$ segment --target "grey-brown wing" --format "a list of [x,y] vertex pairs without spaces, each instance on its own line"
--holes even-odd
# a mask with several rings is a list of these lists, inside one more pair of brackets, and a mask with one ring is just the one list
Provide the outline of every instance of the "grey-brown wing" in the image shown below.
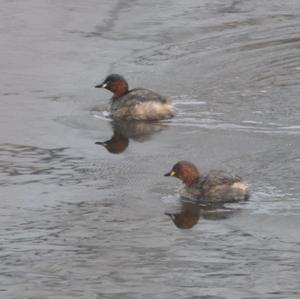
[[231,185],[235,183],[235,182],[239,182],[242,181],[242,178],[238,176],[234,176],[230,175],[227,174],[222,171],[213,171],[203,178],[202,183],[202,187],[204,190],[208,190],[215,187],[222,185]]
[[119,104],[117,105],[122,105],[126,103],[126,105],[130,106],[131,105],[137,105],[138,103],[142,103],[148,101],[155,101],[163,103],[167,103],[167,98],[156,93],[150,90],[139,88],[131,90],[120,99],[119,99],[115,102]]

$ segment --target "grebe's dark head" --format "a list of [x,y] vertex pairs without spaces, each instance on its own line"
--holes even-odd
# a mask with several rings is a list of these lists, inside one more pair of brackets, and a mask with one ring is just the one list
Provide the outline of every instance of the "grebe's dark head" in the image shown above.
[[114,93],[115,96],[119,97],[124,95],[128,90],[128,84],[126,80],[121,75],[115,74],[111,74],[100,84],[95,86],[95,88],[104,88]]
[[199,173],[195,165],[187,161],[180,161],[175,164],[170,172],[165,174],[165,176],[173,176],[179,178],[183,183],[187,185],[191,185],[193,182],[199,178]]

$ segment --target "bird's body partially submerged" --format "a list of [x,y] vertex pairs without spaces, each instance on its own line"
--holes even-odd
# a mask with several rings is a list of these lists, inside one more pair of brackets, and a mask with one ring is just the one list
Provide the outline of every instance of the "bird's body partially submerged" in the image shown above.
[[182,197],[197,201],[204,204],[219,204],[224,203],[244,201],[249,198],[249,194],[248,187],[241,177],[237,176],[229,176],[220,171],[214,171],[204,176],[199,174],[198,170],[192,163],[185,161],[181,161],[176,163],[173,168],[166,176],[174,176],[180,179],[184,184],[184,185],[179,192]]
[[162,96],[157,93],[147,89],[141,88],[136,88],[128,91],[128,84],[122,76],[116,74],[108,76],[102,84],[95,86],[101,88],[105,88],[114,93],[113,97],[111,99],[111,106],[110,110],[111,114],[114,119],[135,120],[147,120],[152,121],[171,118],[174,114],[174,109],[170,102],[166,97]]

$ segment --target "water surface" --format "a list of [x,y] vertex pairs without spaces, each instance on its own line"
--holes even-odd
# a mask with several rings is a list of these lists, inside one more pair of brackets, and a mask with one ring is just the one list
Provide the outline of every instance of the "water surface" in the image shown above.
[[[195,1],[55,1],[2,1],[0,14],[1,52],[0,169],[1,198],[0,207],[1,264],[0,271],[0,296],[5,299],[26,298],[108,298],[215,298],[299,298],[300,272],[300,202],[300,140],[299,105],[300,81],[300,3],[296,1]],[[250,201],[244,204],[229,205],[219,210],[206,211],[180,201],[175,194],[180,181],[162,176],[180,159],[187,159],[197,164],[202,172],[212,169],[221,169],[244,176],[253,191]],[[94,85],[111,72],[123,73],[132,87],[142,86],[170,96],[179,112],[173,120],[151,126],[120,126],[108,120],[105,113],[110,95],[107,91],[94,89]],[[112,140],[115,152],[94,143]]]

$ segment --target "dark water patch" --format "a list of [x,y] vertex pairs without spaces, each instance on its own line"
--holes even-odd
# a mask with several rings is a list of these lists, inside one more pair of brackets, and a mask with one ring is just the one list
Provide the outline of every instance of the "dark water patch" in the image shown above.
[[264,49],[270,47],[275,48],[273,47],[289,44],[296,44],[300,43],[300,37],[293,37],[291,38],[279,39],[266,41],[255,43],[241,46],[236,50],[241,51],[248,51],[260,49]]
[[46,91],[39,89],[34,89],[36,90],[31,90],[32,93],[42,93]]
[[44,96],[39,98],[53,101],[57,101],[62,97],[58,96]]
[[19,95],[19,93],[17,92],[6,92],[1,94],[4,96],[8,96]]
[[[197,23],[192,29],[193,40],[184,40],[180,42],[172,43],[164,43],[158,46],[153,46],[147,49],[141,50],[133,57],[128,56],[124,58],[136,64],[147,65],[153,65],[159,62],[167,62],[173,60],[177,60],[181,58],[190,58],[194,55],[207,54],[211,52],[220,54],[222,50],[230,52],[239,51],[248,51],[258,49],[263,49],[269,47],[274,47],[287,44],[300,42],[298,36],[289,37],[279,40],[275,30],[284,31],[287,29],[279,27],[285,19],[290,20],[297,20],[298,15],[292,15],[280,14],[278,15],[264,15],[252,18],[246,17],[228,21],[227,19],[220,18],[217,22],[213,22],[206,26],[200,27]],[[275,26],[271,32],[262,34],[261,28],[271,25]],[[291,28],[295,27],[298,24],[291,22]],[[187,36],[191,35],[191,31],[186,31]],[[274,36],[275,40],[269,40],[270,36]],[[262,36],[254,36],[258,33],[263,35]],[[174,32],[174,40],[177,34]],[[252,41],[251,45],[248,41]],[[182,35],[182,29],[180,31]]]
[[111,40],[125,40],[129,38],[123,34],[119,34],[115,29],[115,25],[119,20],[119,16],[123,11],[127,11],[131,8],[129,7],[137,4],[137,1],[131,0],[125,4],[121,1],[115,1],[114,5],[109,11],[106,17],[103,21],[101,25],[96,25],[94,30],[89,32],[77,30],[67,30],[66,32],[70,34],[78,34],[85,38],[101,38]]
[[0,147],[0,167],[2,175],[1,176],[0,184],[4,186],[15,185],[20,185],[36,183],[43,184],[56,184],[60,186],[67,184],[83,184],[89,180],[88,178],[94,177],[95,181],[99,179],[99,175],[98,168],[86,164],[83,157],[70,156],[68,153],[68,148],[49,148],[51,149],[15,144],[2,144]]

